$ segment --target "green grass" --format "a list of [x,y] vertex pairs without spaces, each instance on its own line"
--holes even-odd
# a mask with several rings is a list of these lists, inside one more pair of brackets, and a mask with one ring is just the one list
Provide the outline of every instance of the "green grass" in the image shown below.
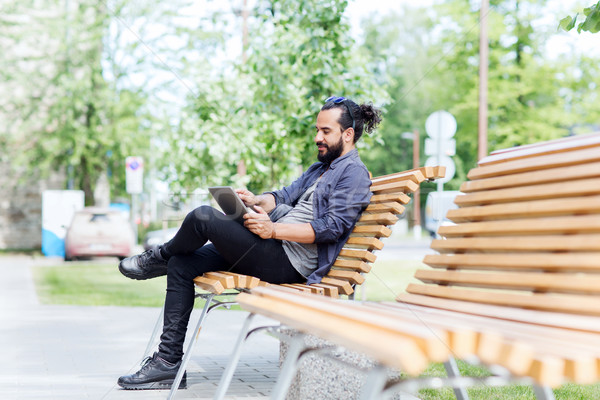
[[365,275],[366,281],[356,291],[355,298],[359,300],[363,299],[363,291],[366,296],[366,299],[370,301],[394,301],[396,296],[401,293],[405,292],[407,284],[418,281],[413,277],[415,270],[426,266],[421,262],[409,260],[387,260],[385,261],[379,261],[375,262],[371,271]]
[[47,267],[36,267],[33,271],[38,296],[42,304],[60,304],[94,306],[135,306],[160,307],[164,302],[166,283],[166,277],[143,281],[134,281],[121,275],[116,264],[70,263],[64,265]]

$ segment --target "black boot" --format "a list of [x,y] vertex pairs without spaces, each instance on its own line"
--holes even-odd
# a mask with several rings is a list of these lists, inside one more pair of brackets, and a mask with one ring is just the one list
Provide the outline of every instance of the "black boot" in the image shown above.
[[119,265],[119,271],[125,276],[132,279],[143,280],[165,275],[167,274],[167,261],[161,254],[159,246],[155,246],[140,254],[122,260]]
[[[158,356],[158,353],[154,353],[154,355],[145,359],[142,364],[142,368],[134,374],[123,376],[118,379],[118,385],[125,389],[141,390],[156,389],[170,389],[175,379],[177,373],[181,365],[181,361],[175,364],[169,363]],[[185,372],[178,389],[187,389],[186,374]]]

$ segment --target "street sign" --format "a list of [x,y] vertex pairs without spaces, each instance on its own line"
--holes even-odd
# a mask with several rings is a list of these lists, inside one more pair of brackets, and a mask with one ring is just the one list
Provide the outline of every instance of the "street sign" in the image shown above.
[[432,156],[437,154],[440,148],[443,155],[452,156],[456,155],[456,141],[453,139],[442,139],[440,144],[438,141],[439,139],[425,138],[425,154]]
[[453,137],[456,132],[457,125],[456,120],[453,115],[446,111],[436,111],[429,116],[426,121],[425,125],[428,136],[435,139],[436,138],[448,139]]
[[126,158],[126,189],[127,193],[132,194],[141,194],[143,191],[143,175],[144,165],[142,157],[130,156]]

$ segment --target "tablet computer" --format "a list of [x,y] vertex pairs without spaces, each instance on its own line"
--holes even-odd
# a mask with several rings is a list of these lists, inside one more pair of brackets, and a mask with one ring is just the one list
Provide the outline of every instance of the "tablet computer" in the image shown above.
[[217,186],[215,187],[209,187],[209,191],[225,214],[238,222],[243,223],[243,214],[254,212],[251,207],[246,206],[231,186]]

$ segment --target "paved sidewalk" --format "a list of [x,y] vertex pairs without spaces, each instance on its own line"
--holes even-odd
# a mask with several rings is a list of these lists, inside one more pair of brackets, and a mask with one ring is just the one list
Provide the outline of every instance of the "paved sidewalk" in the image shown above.
[[[37,299],[30,268],[38,263],[51,265],[61,261],[26,256],[0,257],[0,340],[3,356],[0,365],[0,399],[34,399],[38,400],[59,399],[165,399],[168,391],[122,391],[116,384],[118,376],[137,370],[160,309],[154,308],[59,306],[40,305]],[[196,398],[207,399],[212,397],[246,313],[239,311],[227,311],[215,310],[208,316],[188,367],[188,390],[179,390],[176,399]],[[279,342],[269,336],[262,334],[254,337],[245,349],[227,397],[233,399],[265,398],[269,394],[278,374]],[[269,323],[268,319],[259,319],[256,324]]]

